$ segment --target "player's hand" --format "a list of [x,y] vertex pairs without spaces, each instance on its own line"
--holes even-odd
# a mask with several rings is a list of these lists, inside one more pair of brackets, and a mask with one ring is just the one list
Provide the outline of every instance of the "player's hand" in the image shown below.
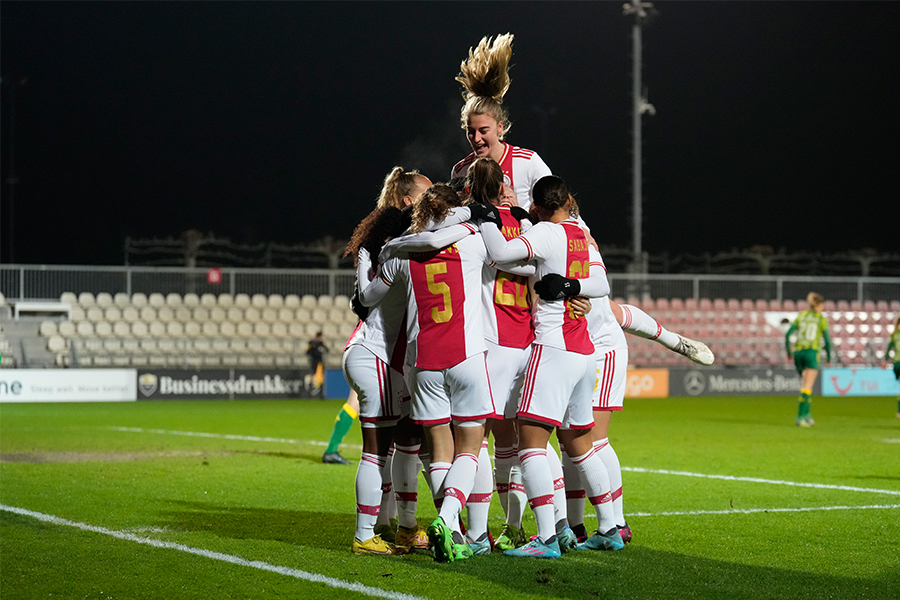
[[369,312],[369,308],[363,305],[360,300],[360,293],[358,283],[357,281],[354,286],[354,291],[349,302],[352,310],[360,320],[365,321]]
[[531,216],[528,211],[518,206],[511,206],[510,211],[511,215],[519,221],[527,220],[531,221]]
[[558,274],[551,273],[546,275],[539,281],[535,283],[534,288],[540,298],[546,301],[555,301],[580,294],[581,287],[578,280],[566,278]]
[[576,317],[579,318],[586,316],[592,309],[592,304],[589,298],[582,296],[575,296],[570,299],[571,306]]
[[470,209],[471,214],[470,221],[491,222],[498,226],[497,227],[502,229],[502,221],[498,209],[493,205],[486,205],[479,202],[474,202],[466,206]]

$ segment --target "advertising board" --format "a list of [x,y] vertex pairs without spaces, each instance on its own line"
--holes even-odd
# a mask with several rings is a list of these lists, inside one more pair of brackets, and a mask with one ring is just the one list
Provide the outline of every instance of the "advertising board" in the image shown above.
[[645,397],[650,398],[664,398],[669,396],[669,371],[665,369],[628,369],[626,379],[625,398],[632,398]]
[[10,369],[0,371],[0,402],[108,402],[133,401],[137,400],[136,373],[135,369]]
[[[799,394],[800,386],[800,377],[795,370],[779,368],[763,369],[740,368],[728,369],[671,369],[669,375],[669,391],[671,396],[737,396],[760,395],[792,395]],[[820,395],[820,377],[813,389],[813,395]]]
[[302,398],[311,396],[309,369],[221,369],[199,370],[161,369],[143,368],[137,369],[136,378],[137,400],[196,399],[253,399]]
[[900,391],[900,383],[895,379],[893,371],[890,366],[888,369],[876,368],[824,368],[820,374],[822,395],[827,396],[897,396]]

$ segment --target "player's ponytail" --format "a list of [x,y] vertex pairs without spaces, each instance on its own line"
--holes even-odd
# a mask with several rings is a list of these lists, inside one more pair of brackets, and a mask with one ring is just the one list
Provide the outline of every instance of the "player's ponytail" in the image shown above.
[[424,230],[429,222],[439,222],[445,219],[451,208],[461,206],[461,201],[458,194],[449,185],[438,183],[427,189],[419,198],[413,206],[411,231],[418,233]]
[[811,310],[816,310],[824,305],[824,297],[819,294],[814,292],[810,292],[807,297],[807,302]]
[[423,176],[416,170],[406,171],[401,167],[397,166],[387,175],[377,201],[377,207],[391,206],[400,209],[404,207],[403,197],[409,194],[415,186],[418,178]]
[[503,182],[503,173],[499,163],[489,158],[478,158],[468,167],[466,178],[466,187],[473,200],[486,205],[498,204],[500,197],[500,189]]
[[532,200],[535,206],[550,214],[554,213],[568,204],[569,212],[570,216],[575,217],[579,216],[579,208],[574,198],[570,193],[564,180],[557,176],[549,175],[538,180],[532,189]]
[[503,140],[503,134],[510,129],[508,114],[502,103],[511,82],[508,72],[509,63],[512,55],[513,34],[508,33],[503,35],[499,35],[494,39],[485,36],[475,48],[470,48],[468,58],[461,63],[460,73],[456,78],[463,86],[462,94],[465,102],[461,112],[461,123],[464,130],[468,128],[468,120],[471,115],[486,114],[498,122],[503,122],[504,126],[499,137]]

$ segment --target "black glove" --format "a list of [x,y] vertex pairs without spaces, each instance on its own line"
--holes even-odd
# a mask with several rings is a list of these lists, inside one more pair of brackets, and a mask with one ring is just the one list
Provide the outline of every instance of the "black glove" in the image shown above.
[[572,279],[566,278],[560,275],[551,273],[546,275],[539,281],[534,284],[534,289],[543,300],[548,301],[554,301],[578,295],[581,289],[580,282],[576,279]]
[[511,215],[521,222],[523,220],[527,220],[531,221],[530,213],[523,208],[519,206],[511,206],[510,209]]
[[466,206],[470,209],[471,214],[470,221],[486,221],[493,222],[498,228],[502,229],[502,220],[498,209],[493,205],[486,205],[479,202],[474,202]]
[[357,281],[354,286],[354,291],[350,301],[350,305],[352,310],[360,320],[365,321],[369,313],[369,308],[363,305],[360,300],[360,293],[358,283]]

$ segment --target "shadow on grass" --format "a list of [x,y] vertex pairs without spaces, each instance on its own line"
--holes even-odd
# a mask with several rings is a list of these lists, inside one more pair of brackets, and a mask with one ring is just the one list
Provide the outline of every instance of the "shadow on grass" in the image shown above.
[[334,536],[334,531],[353,532],[355,528],[355,516],[351,514],[273,509],[214,506],[203,503],[183,501],[171,501],[176,509],[163,512],[160,525],[176,530],[209,532],[224,538],[270,540],[331,550],[345,549],[349,547],[348,536]]
[[[654,550],[632,544],[619,553],[573,552],[556,561],[505,557],[500,552],[450,564],[436,564],[428,555],[420,553],[398,558],[362,556],[353,558],[363,561],[378,561],[382,574],[412,583],[425,572],[450,576],[441,584],[452,587],[473,585],[473,578],[483,580],[495,598],[534,594],[557,598],[724,598],[733,599],[794,598],[900,599],[900,573],[891,573],[875,579],[861,579],[850,576],[829,576],[769,567],[740,564]],[[355,525],[354,514],[215,506],[201,503],[176,501],[175,510],[165,513],[160,524],[173,529],[209,532],[224,538],[267,540],[346,553],[350,558],[348,541]],[[468,592],[472,598],[483,597],[477,585]],[[496,595],[497,586],[506,590]]]
[[506,557],[498,553],[450,564],[439,564],[429,561],[415,565],[421,568],[450,571],[505,587],[509,591],[508,598],[523,594],[537,594],[555,598],[659,598],[760,599],[855,598],[895,600],[900,596],[900,574],[885,575],[876,579],[863,579],[815,574],[776,568],[732,563],[633,546],[614,553],[579,552],[554,560]]

